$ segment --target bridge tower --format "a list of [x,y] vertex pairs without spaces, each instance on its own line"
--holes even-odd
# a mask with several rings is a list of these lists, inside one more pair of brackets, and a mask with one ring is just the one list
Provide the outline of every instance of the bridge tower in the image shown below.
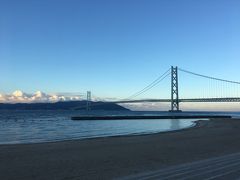
[[87,111],[91,110],[91,91],[87,91],[87,99],[86,104],[87,102],[86,106],[86,109]]
[[174,112],[182,112],[179,109],[179,101],[178,86],[178,68],[177,66],[175,67],[172,66],[171,69],[171,110],[169,111]]

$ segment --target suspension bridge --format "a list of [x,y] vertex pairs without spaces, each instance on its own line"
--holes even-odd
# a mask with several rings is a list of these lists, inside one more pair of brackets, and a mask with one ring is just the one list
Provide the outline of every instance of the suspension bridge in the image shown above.
[[[206,102],[204,103],[211,102],[240,102],[240,97],[238,96],[238,92],[240,92],[240,82],[233,81],[204,75],[193,72],[176,67],[172,67],[147,86],[140,91],[137,92],[125,99],[117,101],[104,101],[105,104],[106,102],[113,103],[121,104],[128,103],[134,103],[157,102],[162,102],[162,103],[166,102],[171,104],[170,111],[173,112],[181,112],[180,107],[180,103],[191,102]],[[179,72],[180,72],[193,76],[204,79],[207,79],[213,82],[220,82],[221,85],[218,84],[215,91],[217,92],[216,94],[220,92],[221,93],[221,97],[218,96],[220,95],[212,95],[207,97],[195,98],[194,97],[190,98],[181,98],[179,92]],[[170,89],[170,98],[148,99],[147,98],[143,99],[133,99],[140,95],[147,92],[148,91],[157,85],[169,76],[170,76],[170,84],[171,82]],[[231,86],[235,86],[235,94],[233,95],[223,95],[222,93],[223,89],[222,85],[225,84],[225,86],[226,92],[231,91],[233,91]],[[87,102],[86,106],[87,110],[91,110],[91,93],[89,90],[87,93]],[[211,88],[210,91],[212,91]]]

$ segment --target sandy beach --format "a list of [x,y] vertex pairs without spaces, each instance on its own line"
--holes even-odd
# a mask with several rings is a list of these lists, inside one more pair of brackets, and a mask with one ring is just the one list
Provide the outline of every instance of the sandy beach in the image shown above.
[[141,172],[144,172],[187,162],[192,162],[198,160],[239,152],[240,150],[240,120],[224,119],[213,119],[209,121],[199,121],[195,127],[179,131],[146,135],[134,136],[116,137],[100,138],[84,140],[78,140],[48,143],[13,145],[0,145],[0,179],[17,179],[15,180],[23,179],[25,180],[32,179],[111,179]]

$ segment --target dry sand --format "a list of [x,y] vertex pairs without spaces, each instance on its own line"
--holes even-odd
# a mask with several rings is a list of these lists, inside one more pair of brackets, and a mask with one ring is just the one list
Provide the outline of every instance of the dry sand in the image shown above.
[[84,140],[79,140],[49,143],[17,145],[0,145],[0,180],[15,179],[17,180],[40,179],[110,179],[136,173],[154,170],[164,167],[222,155],[238,152],[240,151],[240,120],[222,119],[216,119],[209,121],[199,121],[197,126],[186,130],[148,135],[121,137],[113,137]]

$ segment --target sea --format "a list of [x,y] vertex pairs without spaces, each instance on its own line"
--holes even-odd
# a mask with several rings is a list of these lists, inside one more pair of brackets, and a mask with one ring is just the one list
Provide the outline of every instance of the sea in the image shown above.
[[[105,137],[116,136],[150,134],[181,129],[188,128],[194,125],[195,119],[165,119],[153,120],[149,119],[139,120],[95,120],[77,121],[71,120],[71,116],[88,115],[165,115],[169,115],[169,112],[149,111],[128,112],[128,111],[95,111],[50,110],[0,110],[0,144],[19,144],[36,143],[51,142],[67,140],[81,139]],[[240,115],[239,112],[185,112],[181,115],[230,115],[239,119]]]

